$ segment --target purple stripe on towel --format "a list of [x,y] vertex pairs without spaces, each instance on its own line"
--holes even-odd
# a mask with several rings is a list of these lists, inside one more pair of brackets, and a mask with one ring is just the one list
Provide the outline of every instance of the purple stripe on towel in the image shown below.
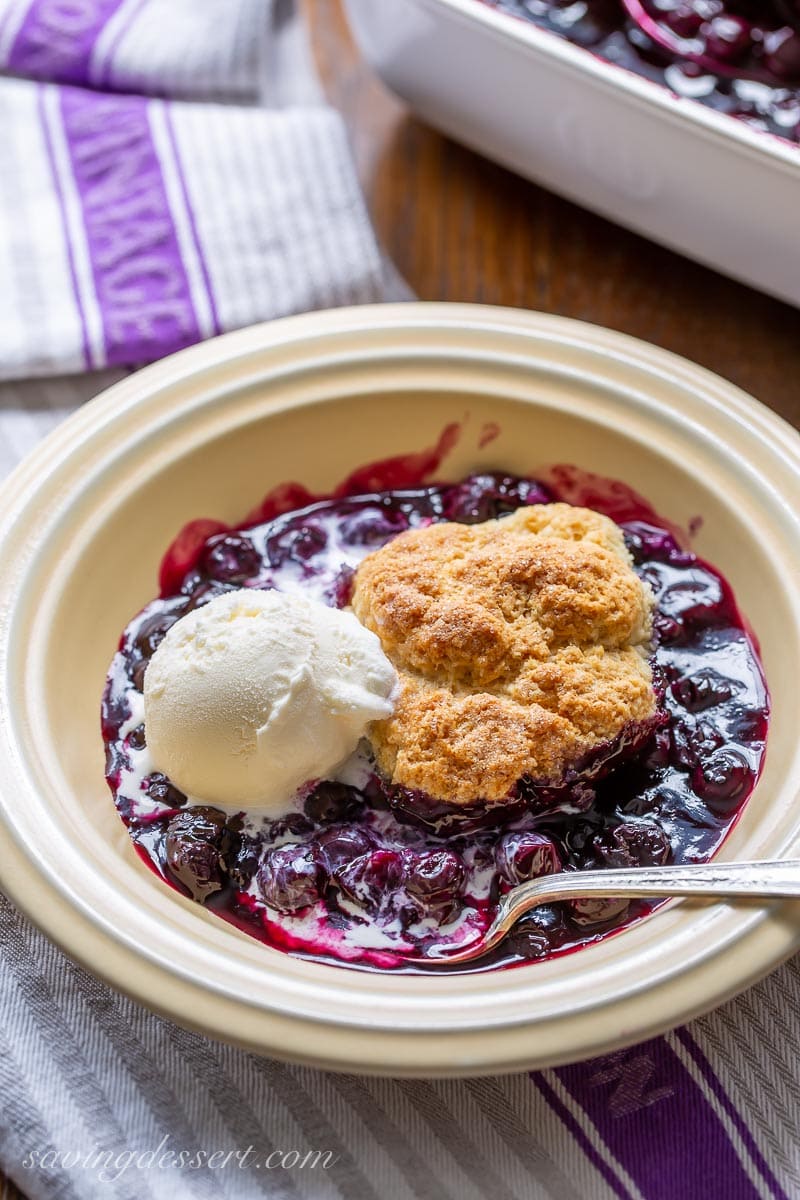
[[623,1051],[584,1063],[558,1068],[554,1073],[591,1120],[610,1153],[622,1165],[647,1200],[673,1200],[677,1197],[701,1197],[705,1200],[753,1200],[761,1194],[747,1175],[724,1127],[698,1085],[665,1040],[657,1038]]
[[8,69],[19,74],[67,83],[87,83],[92,50],[99,35],[111,16],[116,12],[123,0],[49,0],[33,0],[11,48],[8,59]]
[[613,1192],[622,1200],[631,1200],[631,1194],[598,1153],[595,1147],[569,1111],[562,1103],[541,1072],[532,1072],[530,1077],[558,1116],[573,1136],[597,1171],[601,1174]]
[[61,96],[61,109],[73,172],[80,197],[97,297],[101,310],[107,359],[110,365],[134,365],[158,358],[198,341],[201,336],[148,118],[148,101],[138,96],[112,96],[64,87]]
[[704,1053],[687,1028],[675,1029],[675,1035],[695,1063],[709,1088],[725,1111],[734,1126],[776,1200],[790,1200],[757,1145],[750,1130],[733,1103]]

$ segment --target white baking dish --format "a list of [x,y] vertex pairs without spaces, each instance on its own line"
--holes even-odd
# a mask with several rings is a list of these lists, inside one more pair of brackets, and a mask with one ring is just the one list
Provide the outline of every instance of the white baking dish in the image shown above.
[[503,14],[476,0],[344,0],[352,27],[363,53],[385,82],[431,124],[493,159],[599,213],[714,268],[800,306],[800,149],[693,101],[675,97],[666,88],[606,62],[528,22]]

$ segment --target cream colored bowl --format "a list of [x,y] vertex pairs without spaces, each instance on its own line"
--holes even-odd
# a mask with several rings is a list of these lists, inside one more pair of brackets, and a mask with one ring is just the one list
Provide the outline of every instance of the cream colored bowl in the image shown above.
[[[774,708],[765,774],[723,851],[725,859],[800,854],[800,739],[796,728],[800,664],[800,438],[779,419],[725,382],[686,362],[623,336],[562,319],[482,307],[416,304],[343,310],[285,320],[236,333],[179,354],[118,384],[66,422],[24,462],[0,494],[0,837],[0,881],[16,902],[61,946],[110,983],[177,1021],[261,1052],[329,1067],[396,1074],[451,1074],[522,1069],[586,1057],[641,1039],[707,1009],[753,981],[796,948],[800,932],[798,907],[670,906],[601,944],[543,963],[473,976],[406,977],[357,971],[294,959],[246,937],[167,888],[136,858],[104,783],[98,709],[107,666],[125,622],[155,591],[159,556],[182,523],[196,516],[239,519],[275,484],[292,478],[322,491],[368,460],[431,446],[449,421],[463,422],[461,437],[439,473],[452,479],[481,466],[529,473],[554,462],[570,462],[625,481],[682,526],[702,516],[695,547],[728,575],[760,641]],[[479,446],[488,423],[500,424],[497,439]]]

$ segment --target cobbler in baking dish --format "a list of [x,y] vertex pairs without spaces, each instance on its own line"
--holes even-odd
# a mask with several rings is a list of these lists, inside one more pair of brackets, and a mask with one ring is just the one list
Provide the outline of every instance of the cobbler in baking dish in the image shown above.
[[800,3],[796,0],[482,0],[494,8],[522,18],[595,53],[598,57],[664,85],[678,96],[697,101],[792,142],[800,142]]
[[[703,861],[713,855],[751,792],[763,762],[769,701],[756,651],[728,585],[717,571],[680,545],[672,529],[628,489],[561,468],[542,481],[493,473],[435,486],[380,478],[379,470],[355,477],[333,497],[317,499],[297,487],[280,488],[241,528],[194,522],[173,544],[162,566],[162,593],[129,622],[110,670],[102,707],[108,781],[138,853],[166,882],[272,947],[307,957],[368,968],[420,971],[404,961],[433,944],[465,944],[490,923],[500,895],[520,881],[561,870]],[[586,901],[540,907],[525,917],[504,944],[470,970],[519,964],[584,946],[649,913],[652,904]]]

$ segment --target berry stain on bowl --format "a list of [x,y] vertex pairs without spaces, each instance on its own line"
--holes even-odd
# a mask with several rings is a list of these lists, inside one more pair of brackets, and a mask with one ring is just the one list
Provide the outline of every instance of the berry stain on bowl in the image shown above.
[[[490,925],[499,897],[522,881],[563,870],[701,862],[712,857],[737,819],[761,772],[770,705],[757,651],[728,584],[715,568],[686,549],[675,529],[626,486],[568,467],[551,468],[538,479],[483,472],[454,483],[428,483],[455,437],[450,426],[436,450],[372,465],[355,473],[328,497],[313,496],[297,484],[274,489],[240,527],[195,521],[177,537],[161,565],[162,593],[128,623],[111,667],[101,707],[108,782],[139,856],[167,883],[271,947],[308,958],[360,968],[416,972],[459,968],[409,966],[403,957],[421,954],[431,944],[465,944]],[[223,596],[248,589],[304,596],[337,610],[349,607],[359,564],[396,540],[444,524],[503,530],[511,514],[555,512],[552,506],[578,505],[611,519],[622,533],[625,559],[652,600],[648,668],[652,675],[653,711],[580,755],[556,782],[522,773],[500,803],[443,803],[424,791],[393,782],[367,741],[331,779],[307,780],[287,813],[223,809],[182,791],[152,761],[144,718],[144,678],[152,657],[173,625]],[[468,971],[514,966],[581,948],[649,914],[653,902],[578,901],[538,908],[523,918],[505,943]]]

